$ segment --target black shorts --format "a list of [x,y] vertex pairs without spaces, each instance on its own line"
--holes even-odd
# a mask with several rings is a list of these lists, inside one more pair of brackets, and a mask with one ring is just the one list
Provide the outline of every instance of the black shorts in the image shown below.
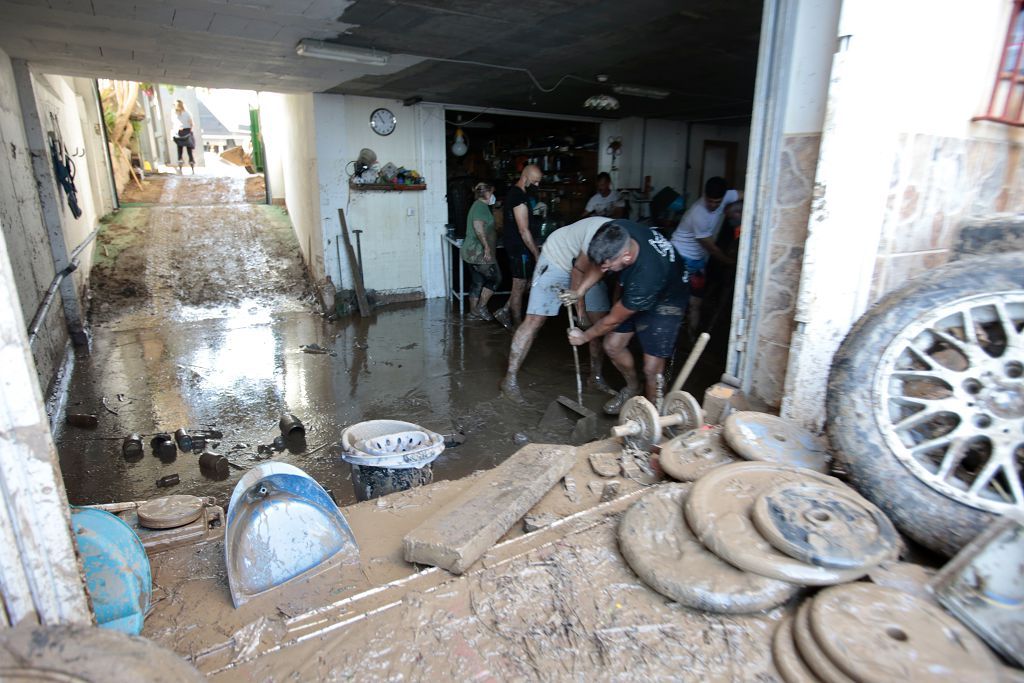
[[618,326],[614,332],[626,333],[634,332],[644,354],[666,359],[673,357],[679,328],[683,319],[682,311],[677,314],[662,314],[649,311],[639,311]]
[[513,278],[531,280],[536,263],[532,253],[523,245],[518,245],[514,246],[506,246],[506,252],[509,258],[510,270]]
[[488,289],[493,292],[497,290],[499,284],[501,279],[500,271],[496,263],[489,264],[470,264],[471,268],[471,282],[469,295],[473,297],[479,297],[484,289]]

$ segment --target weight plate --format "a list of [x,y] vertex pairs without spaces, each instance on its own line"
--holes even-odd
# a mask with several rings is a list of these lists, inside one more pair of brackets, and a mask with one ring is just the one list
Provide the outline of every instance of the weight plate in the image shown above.
[[199,497],[188,495],[173,495],[150,500],[140,505],[136,511],[140,525],[152,529],[167,529],[180,527],[195,521],[202,514],[203,502]]
[[653,490],[634,504],[624,513],[618,529],[619,546],[623,556],[637,575],[651,588],[685,606],[710,612],[729,614],[741,614],[771,609],[789,599],[799,591],[800,587],[790,583],[769,579],[734,568],[713,555],[696,538],[687,526],[682,510],[690,485],[668,484]]
[[691,528],[709,550],[734,566],[771,578],[806,585],[830,585],[854,580],[864,575],[868,569],[838,569],[815,566],[780,553],[759,534],[751,518],[751,511],[758,496],[777,485],[789,481],[814,481],[842,488],[846,486],[837,479],[802,468],[764,462],[740,462],[713,469],[696,482],[685,506],[686,517]]
[[675,391],[669,393],[665,398],[662,405],[663,410],[662,415],[666,417],[674,415],[683,415],[683,421],[677,425],[667,428],[666,431],[672,436],[699,429],[704,426],[704,414],[699,402],[689,393],[682,391]]
[[772,653],[774,663],[785,683],[818,683],[818,679],[803,660],[797,651],[794,640],[793,628],[794,616],[789,614],[777,625],[772,644]]
[[816,676],[826,683],[855,683],[828,658],[814,639],[809,623],[810,599],[801,604],[793,619],[792,631],[796,649],[802,659]]
[[864,683],[887,683],[893,681],[936,682],[998,680],[998,669],[994,658],[982,641],[956,620],[936,607],[905,592],[862,582],[825,589],[815,597],[810,610],[810,628],[815,640],[832,662],[851,677]]
[[720,425],[712,428],[702,428],[676,437],[662,444],[659,456],[659,463],[665,473],[677,480],[686,482],[697,480],[708,471],[722,465],[729,464],[738,460],[724,443]]
[[649,451],[650,447],[660,441],[661,432],[659,418],[656,408],[644,396],[634,396],[627,400],[620,411],[620,419],[619,424],[624,426],[633,423],[638,429],[636,434],[623,437],[626,446],[640,450]]
[[724,433],[726,441],[735,452],[747,460],[764,461],[804,467],[825,474],[828,470],[828,456],[824,441],[797,425],[780,417],[764,413],[749,411],[739,411],[728,416],[724,424]]
[[938,604],[930,586],[936,574],[936,570],[919,564],[897,561],[885,561],[868,571],[868,578],[875,584],[879,586],[901,590],[933,604]]
[[785,482],[767,491],[756,499],[752,512],[752,518],[760,534],[776,549],[800,561],[821,566],[840,569],[871,568],[886,559],[894,559],[898,553],[898,535],[891,522],[879,509],[852,490],[814,482]]

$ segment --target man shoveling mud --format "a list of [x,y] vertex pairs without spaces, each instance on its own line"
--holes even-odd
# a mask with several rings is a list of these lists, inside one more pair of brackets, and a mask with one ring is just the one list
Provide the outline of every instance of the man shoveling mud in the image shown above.
[[605,271],[618,272],[623,295],[609,313],[587,330],[572,328],[568,333],[570,345],[579,346],[604,336],[604,350],[626,380],[626,386],[603,407],[607,414],[617,414],[626,400],[641,391],[633,356],[627,345],[635,333],[643,352],[643,371],[646,382],[645,396],[655,403],[667,359],[673,355],[677,335],[688,300],[685,266],[669,242],[653,229],[625,220],[616,220],[603,225],[592,238],[587,253],[591,267],[579,288],[566,298],[582,297],[590,283],[597,281]]
[[[513,336],[507,373],[501,384],[502,392],[513,401],[524,403],[518,383],[517,374],[537,334],[547,318],[557,316],[560,311],[560,295],[565,289],[579,287],[588,271],[600,272],[592,268],[587,253],[592,238],[602,225],[609,221],[606,217],[597,216],[583,219],[557,230],[547,238],[533,277],[526,316]],[[593,323],[601,319],[609,309],[607,290],[597,278],[581,294],[584,305],[579,307],[580,319],[585,317]],[[600,342],[595,341],[590,346],[590,387],[614,394],[601,375],[603,354]]]

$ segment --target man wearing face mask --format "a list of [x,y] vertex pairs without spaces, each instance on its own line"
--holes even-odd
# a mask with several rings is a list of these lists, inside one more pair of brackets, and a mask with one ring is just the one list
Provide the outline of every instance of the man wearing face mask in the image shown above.
[[503,241],[509,260],[513,281],[509,298],[504,307],[495,311],[494,317],[510,331],[522,321],[523,298],[529,285],[540,251],[535,239],[540,234],[531,230],[531,212],[526,191],[530,186],[538,185],[542,177],[542,173],[538,165],[530,164],[524,167],[518,180],[506,194],[503,204],[504,223],[503,234]]
[[500,283],[501,277],[496,258],[496,237],[495,222],[491,208],[495,202],[492,185],[480,182],[474,188],[475,199],[467,215],[467,232],[461,248],[462,260],[472,267],[469,297],[470,313],[466,318],[478,320],[495,320],[488,308],[488,302]]

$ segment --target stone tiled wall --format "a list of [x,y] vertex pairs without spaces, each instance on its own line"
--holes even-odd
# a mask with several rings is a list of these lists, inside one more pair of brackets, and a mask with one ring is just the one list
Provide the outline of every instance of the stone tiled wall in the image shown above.
[[752,337],[752,345],[756,352],[752,389],[757,398],[772,407],[778,407],[782,399],[807,232],[807,228],[821,136],[817,134],[786,135],[782,145],[775,205],[771,213],[769,259],[767,281],[762,301],[760,322]]
[[960,230],[969,219],[995,214],[1024,212],[1024,146],[1003,141],[938,137],[931,135],[908,134],[900,137],[895,156],[889,194],[870,297],[873,302],[917,274],[948,262],[959,237]]

